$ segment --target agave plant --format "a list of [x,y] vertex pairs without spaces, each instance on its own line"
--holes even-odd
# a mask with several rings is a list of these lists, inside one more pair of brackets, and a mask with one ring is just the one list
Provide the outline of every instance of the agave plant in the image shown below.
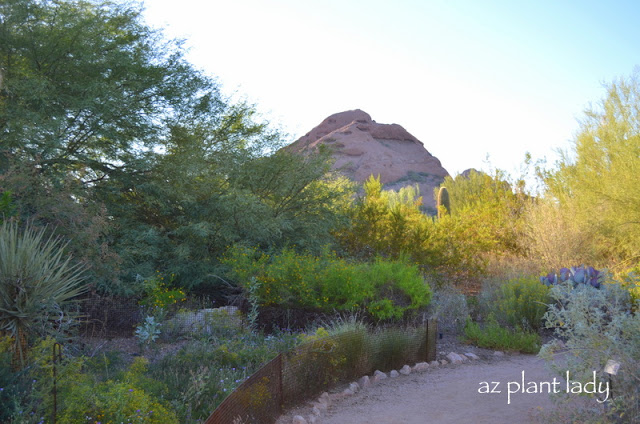
[[597,289],[601,288],[605,275],[605,271],[599,271],[591,267],[585,267],[584,265],[579,267],[565,268],[561,268],[558,273],[552,272],[545,276],[539,277],[542,283],[548,286],[554,285],[568,281],[570,281],[575,288],[579,284],[587,284],[592,286]]
[[19,230],[17,222],[3,222],[0,228],[0,335],[4,334],[12,338],[14,345],[14,360],[23,365],[29,339],[42,332],[53,332],[56,325],[69,317],[63,306],[86,290],[82,277],[84,266],[77,264],[71,264],[71,256],[65,256],[63,252],[65,245],[57,238],[45,238],[44,229],[37,230],[28,225],[23,231]]

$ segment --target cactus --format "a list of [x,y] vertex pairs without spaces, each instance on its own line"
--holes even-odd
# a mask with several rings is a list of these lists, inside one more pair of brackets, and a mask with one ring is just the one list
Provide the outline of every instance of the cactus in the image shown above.
[[553,285],[568,281],[572,282],[573,286],[575,287],[579,284],[588,284],[598,289],[601,288],[605,275],[604,271],[599,271],[591,267],[579,266],[581,267],[564,268],[560,269],[558,273],[552,272],[545,276],[540,277],[540,281],[547,286]]
[[437,197],[437,202],[438,218],[442,218],[445,214],[450,214],[450,201],[448,192],[446,187],[440,187]]

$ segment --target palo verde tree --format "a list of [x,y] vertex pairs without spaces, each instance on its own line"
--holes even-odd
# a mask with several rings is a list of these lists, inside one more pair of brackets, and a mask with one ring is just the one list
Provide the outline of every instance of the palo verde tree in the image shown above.
[[620,270],[637,265],[640,258],[640,187],[637,182],[640,171],[640,70],[636,70],[630,77],[617,79],[606,87],[606,95],[599,103],[586,111],[574,143],[573,151],[562,158],[557,169],[547,176],[548,195],[565,208],[569,208],[574,212],[570,218],[580,228],[589,232],[592,246],[597,246],[597,260],[608,266],[616,263]]

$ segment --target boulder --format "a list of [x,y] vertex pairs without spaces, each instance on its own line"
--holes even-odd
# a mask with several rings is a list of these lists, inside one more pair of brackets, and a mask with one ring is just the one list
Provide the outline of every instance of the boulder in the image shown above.
[[464,362],[464,361],[461,356],[456,353],[452,352],[451,352],[446,356],[450,363],[455,364],[459,364]]
[[429,367],[429,363],[425,362],[416,363],[412,370],[415,372],[421,372],[427,370]]
[[364,376],[360,378],[358,382],[358,385],[363,389],[367,388],[371,383],[370,384],[370,380],[368,376]]
[[464,353],[465,356],[472,360],[477,360],[481,359],[475,354],[470,352],[466,353]]
[[400,373],[400,374],[407,375],[409,375],[411,373],[411,369],[410,366],[406,365],[405,365],[401,368]]

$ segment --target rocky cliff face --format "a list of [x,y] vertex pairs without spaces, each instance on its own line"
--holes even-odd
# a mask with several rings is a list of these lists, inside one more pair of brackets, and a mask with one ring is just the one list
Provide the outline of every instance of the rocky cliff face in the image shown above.
[[398,124],[380,124],[371,119],[370,115],[361,110],[352,110],[331,115],[308,133],[289,146],[289,150],[303,154],[311,152],[323,144],[331,147],[335,161],[334,168],[338,169],[354,181],[363,182],[372,175],[380,177],[385,189],[397,190],[404,186],[418,184],[424,207],[428,210],[434,209],[433,188],[441,184],[448,173],[442,166],[439,160],[428,152],[422,143]]

